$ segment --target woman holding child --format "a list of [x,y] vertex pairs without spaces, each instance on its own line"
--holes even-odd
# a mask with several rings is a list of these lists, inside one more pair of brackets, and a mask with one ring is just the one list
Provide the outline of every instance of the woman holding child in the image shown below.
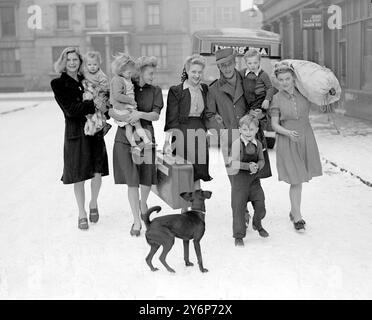
[[[209,156],[207,136],[207,130],[205,124],[205,111],[207,103],[207,98],[208,86],[201,83],[203,73],[206,63],[205,59],[201,55],[194,54],[186,59],[180,84],[171,87],[168,93],[166,115],[166,122],[164,130],[166,134],[164,147],[164,151],[168,153],[175,153],[193,164],[194,174],[194,190],[201,189],[200,180],[207,181],[213,180],[209,173]],[[175,142],[175,150],[171,150],[171,142]],[[188,208],[182,208],[183,212]]]
[[[141,127],[151,136],[152,146],[152,150],[145,150],[151,152],[152,159],[152,163],[146,163],[136,164],[133,160],[133,150],[137,149],[133,142],[128,140],[127,130],[128,126],[118,126],[113,151],[113,158],[114,178],[116,184],[126,184],[128,187],[128,196],[134,220],[130,233],[133,236],[139,236],[141,228],[140,212],[145,212],[147,209],[147,201],[150,191],[152,185],[157,183],[156,169],[155,164],[155,139],[152,121],[158,121],[163,104],[162,92],[160,88],[152,85],[155,69],[157,65],[157,61],[155,57],[140,57],[135,62],[136,71],[139,75],[134,81],[134,94],[136,105],[129,114],[122,114],[113,108],[109,110],[109,115],[117,121],[133,124],[140,120]],[[119,76],[127,70],[128,61],[117,68]],[[124,103],[135,105],[129,96],[127,101],[121,100]],[[139,198],[139,189],[141,196]]]
[[277,133],[276,159],[279,181],[284,181],[290,184],[290,192],[291,210],[289,214],[291,220],[294,224],[295,230],[301,230],[305,229],[305,222],[302,218],[301,211],[301,203],[302,183],[310,181],[314,177],[322,175],[322,169],[317,144],[309,120],[309,115],[310,103],[297,89],[294,84],[295,73],[292,67],[284,62],[276,64],[274,73],[280,85],[280,90],[274,97],[270,111],[272,120],[272,127]]
[[84,93],[82,69],[83,58],[78,49],[73,47],[69,47],[63,50],[59,58],[55,64],[55,71],[62,74],[60,77],[52,80],[51,85],[56,100],[63,112],[65,119],[64,152],[64,163],[63,174],[61,179],[64,184],[74,184],[74,191],[79,211],[78,228],[84,230],[88,229],[88,224],[87,213],[85,210],[85,181],[91,179],[91,200],[89,204],[90,213],[89,218],[90,222],[97,223],[99,218],[97,200],[101,185],[101,177],[109,174],[108,163],[103,131],[102,130],[93,135],[86,135],[84,129],[88,115],[95,114],[96,110],[92,94],[88,92]]

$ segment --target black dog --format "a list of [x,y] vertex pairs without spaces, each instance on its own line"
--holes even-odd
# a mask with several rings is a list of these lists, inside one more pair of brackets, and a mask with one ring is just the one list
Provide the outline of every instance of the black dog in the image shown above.
[[201,272],[209,272],[203,267],[200,244],[200,241],[204,234],[205,230],[205,209],[204,200],[211,198],[212,192],[208,191],[196,190],[194,193],[186,192],[179,195],[192,203],[192,209],[184,213],[162,216],[150,221],[149,216],[154,211],[159,212],[162,207],[156,206],[148,209],[146,213],[141,216],[146,226],[146,237],[147,241],[151,247],[150,251],[145,260],[153,272],[159,270],[152,265],[152,258],[161,245],[163,247],[163,251],[159,259],[169,272],[176,272],[166,263],[166,257],[173,245],[176,237],[183,239],[184,249],[184,258],[186,266],[194,266],[189,260],[189,240],[193,239],[199,266]]

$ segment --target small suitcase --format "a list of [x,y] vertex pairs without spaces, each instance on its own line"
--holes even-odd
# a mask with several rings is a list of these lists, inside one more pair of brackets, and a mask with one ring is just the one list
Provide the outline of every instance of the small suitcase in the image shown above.
[[152,191],[164,201],[173,209],[177,209],[191,206],[191,203],[186,201],[179,196],[182,192],[194,192],[193,169],[192,164],[178,156],[169,155],[165,154],[161,151],[157,151],[156,160],[158,184],[152,186]]

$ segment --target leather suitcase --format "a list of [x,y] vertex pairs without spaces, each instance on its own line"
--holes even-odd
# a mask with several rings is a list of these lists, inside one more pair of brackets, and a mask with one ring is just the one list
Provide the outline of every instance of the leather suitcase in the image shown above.
[[165,154],[161,151],[157,151],[156,160],[158,184],[152,186],[152,191],[172,208],[177,209],[184,207],[191,206],[191,203],[186,201],[179,196],[182,192],[194,192],[193,169],[193,165],[182,158],[178,156],[169,155]]

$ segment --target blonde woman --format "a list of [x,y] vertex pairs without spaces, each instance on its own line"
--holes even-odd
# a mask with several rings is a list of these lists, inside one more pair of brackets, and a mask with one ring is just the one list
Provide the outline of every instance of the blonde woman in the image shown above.
[[87,213],[85,209],[85,181],[91,179],[91,199],[89,205],[90,212],[89,219],[91,223],[97,223],[99,218],[97,201],[102,181],[101,177],[109,174],[107,154],[102,130],[93,136],[88,136],[84,134],[84,128],[86,120],[86,115],[95,113],[95,108],[92,93],[84,93],[84,88],[82,84],[84,78],[81,73],[81,69],[83,60],[82,56],[77,48],[69,47],[64,49],[59,58],[55,64],[55,71],[61,74],[60,77],[51,81],[51,86],[55,96],[55,99],[63,112],[65,119],[64,152],[64,163],[63,174],[61,179],[64,184],[74,184],[74,191],[79,211],[78,228],[84,230],[88,230],[88,224]]
[[[157,177],[155,163],[155,143],[154,130],[152,122],[159,120],[160,113],[163,106],[162,92],[160,88],[152,84],[158,60],[154,57],[141,57],[135,60],[136,73],[137,77],[133,79],[135,100],[137,104],[137,109],[128,114],[121,115],[113,108],[109,110],[109,115],[117,121],[124,121],[128,123],[133,123],[140,121],[143,129],[151,136],[152,146],[152,159],[151,163],[145,163],[138,164],[134,162],[131,152],[131,145],[126,135],[125,128],[118,126],[113,151],[113,163],[115,184],[123,184],[128,186],[128,197],[134,221],[130,230],[130,235],[138,237],[141,232],[141,226],[140,211],[144,213],[148,209],[147,204],[147,200],[151,189],[151,185],[157,184]],[[143,149],[140,154],[143,154]]]

